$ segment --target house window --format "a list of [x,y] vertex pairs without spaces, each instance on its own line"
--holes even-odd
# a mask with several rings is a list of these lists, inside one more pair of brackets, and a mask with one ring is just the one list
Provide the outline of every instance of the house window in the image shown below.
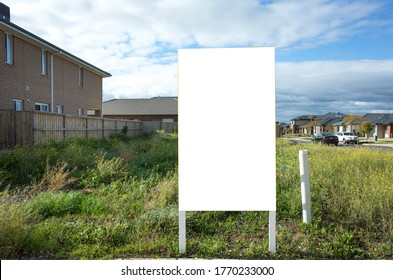
[[79,86],[82,87],[83,87],[84,81],[84,70],[81,66],[79,69]]
[[49,105],[45,103],[35,103],[35,109],[36,111],[49,112]]
[[78,114],[79,116],[83,116],[83,109],[78,109]]
[[23,111],[23,101],[21,100],[15,100],[14,98],[13,103],[13,109],[16,111]]
[[63,114],[64,111],[63,106],[56,106],[56,112],[59,114]]
[[87,111],[87,115],[90,116],[95,116],[96,112],[94,109],[88,109]]
[[47,52],[45,50],[41,50],[41,74],[43,75],[47,75]]
[[5,37],[6,59],[6,63],[9,64],[13,64],[13,36],[10,34],[6,34]]

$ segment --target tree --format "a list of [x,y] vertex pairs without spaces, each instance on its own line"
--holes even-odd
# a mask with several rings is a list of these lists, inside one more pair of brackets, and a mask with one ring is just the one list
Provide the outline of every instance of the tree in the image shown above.
[[360,127],[360,132],[364,134],[365,134],[365,135],[367,138],[367,134],[370,133],[373,128],[373,125],[371,123],[367,122],[363,122]]
[[334,129],[332,125],[329,125],[325,126],[325,127],[324,131],[328,132],[332,132],[333,134],[334,130]]
[[310,133],[311,135],[314,134],[314,127],[315,127],[317,123],[319,123],[322,119],[318,117],[315,119],[314,120],[314,116],[310,115],[309,117],[308,115],[308,119],[310,119],[310,123],[309,123],[303,126],[308,130],[306,131],[310,131],[312,133]]
[[355,125],[359,128],[364,121],[365,120],[361,117],[357,115],[353,115],[349,114],[349,115],[344,116],[343,121],[344,119],[344,125],[347,126],[351,125],[351,131],[355,130],[353,128],[354,124]]

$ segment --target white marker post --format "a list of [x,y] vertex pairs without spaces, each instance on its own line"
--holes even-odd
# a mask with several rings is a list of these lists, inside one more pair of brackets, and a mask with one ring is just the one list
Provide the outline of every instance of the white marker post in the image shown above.
[[277,252],[276,251],[276,211],[269,211],[269,251],[273,253]]
[[299,153],[300,176],[301,182],[301,196],[302,200],[303,218],[303,222],[306,223],[310,223],[311,221],[311,209],[310,188],[309,180],[308,159],[308,154],[307,150],[300,150]]
[[184,211],[179,211],[179,252],[181,253],[185,253],[186,251],[186,212]]

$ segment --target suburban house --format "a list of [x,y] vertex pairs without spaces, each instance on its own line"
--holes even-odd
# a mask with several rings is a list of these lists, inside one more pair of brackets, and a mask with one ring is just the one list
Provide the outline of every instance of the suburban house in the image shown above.
[[11,22],[10,11],[9,7],[0,2],[0,50],[0,110],[32,111],[32,110],[84,116],[102,116],[102,79],[112,75],[54,45]]
[[314,133],[327,132],[337,133],[339,130],[340,132],[339,127],[342,126],[343,122],[342,121],[345,116],[345,114],[339,113],[329,113],[331,112],[319,117],[316,121],[314,127]]
[[293,134],[300,134],[305,135],[310,134],[308,135],[314,134],[312,126],[307,126],[307,125],[321,117],[322,116],[314,115],[301,115],[291,120],[290,128],[291,128]]
[[115,118],[136,120],[145,121],[178,122],[178,102],[177,97],[152,97],[154,98],[134,99],[114,99],[103,102],[103,116],[107,118]]
[[361,118],[365,119],[363,120],[368,122],[374,126],[374,128],[370,133],[370,135],[375,136],[379,138],[393,138],[393,114],[389,113],[368,113]]

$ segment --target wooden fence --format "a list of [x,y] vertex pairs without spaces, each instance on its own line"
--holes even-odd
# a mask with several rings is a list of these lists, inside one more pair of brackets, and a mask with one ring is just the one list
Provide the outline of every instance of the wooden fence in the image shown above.
[[58,114],[44,112],[26,111],[0,110],[0,149],[10,148],[16,145],[24,145],[48,140],[61,141],[70,138],[86,137],[87,138],[104,138],[109,137],[112,133],[122,131],[124,127],[127,127],[127,136],[137,136],[151,133],[161,129],[167,132],[172,132],[177,129],[177,123],[164,123],[160,121],[143,122],[135,120],[128,120],[88,117]]

